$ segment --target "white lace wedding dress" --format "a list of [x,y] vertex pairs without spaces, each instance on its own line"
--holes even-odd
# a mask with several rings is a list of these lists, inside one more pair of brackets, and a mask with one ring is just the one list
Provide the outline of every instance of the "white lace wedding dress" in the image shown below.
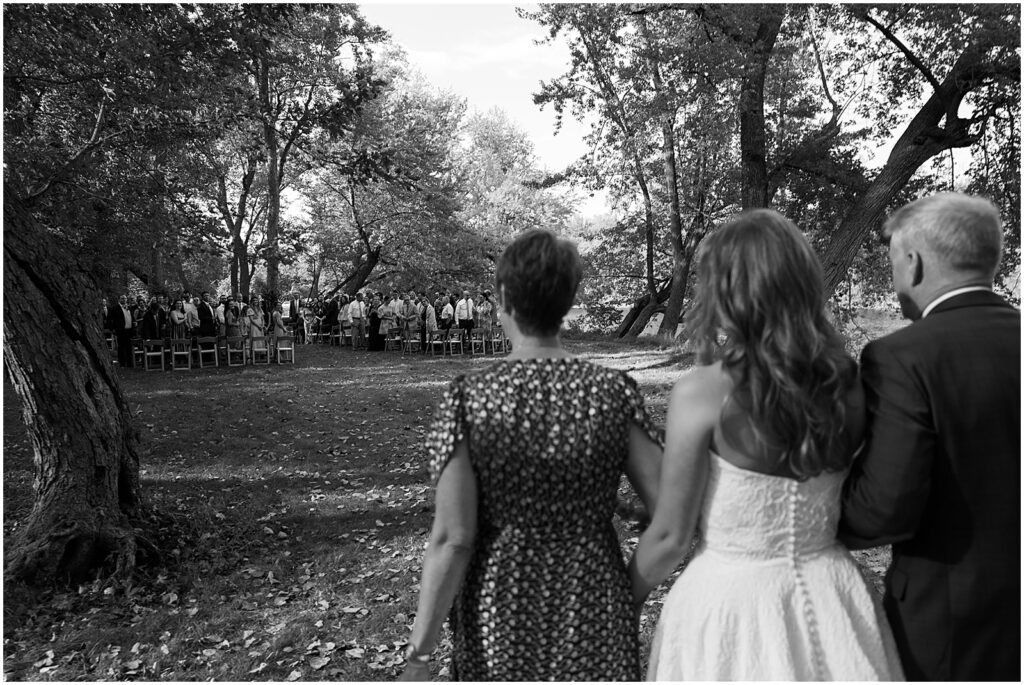
[[647,678],[651,680],[902,680],[903,675],[889,626],[885,619],[879,597],[868,587],[850,553],[835,540],[844,474],[824,474],[802,482],[739,469],[714,454],[701,517],[702,541],[695,557],[667,595],[654,637]]

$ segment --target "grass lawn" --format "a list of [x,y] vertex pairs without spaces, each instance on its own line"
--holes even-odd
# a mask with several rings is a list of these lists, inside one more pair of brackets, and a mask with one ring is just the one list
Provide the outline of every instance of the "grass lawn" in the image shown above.
[[[422,555],[433,510],[422,443],[435,404],[447,382],[457,374],[492,364],[494,357],[437,358],[361,352],[311,345],[298,347],[297,365],[167,372],[126,371],[122,376],[142,437],[142,475],[145,498],[162,514],[154,520],[166,555],[161,567],[141,570],[131,589],[113,591],[95,583],[32,595],[22,588],[4,586],[4,673],[7,680],[383,680],[395,677],[415,611]],[[689,364],[688,358],[656,345],[591,340],[566,342],[569,350],[607,366],[628,370],[640,384],[656,421],[663,423],[669,388]],[[7,541],[31,507],[32,463],[18,397],[4,384],[4,536]],[[616,520],[626,552],[635,544],[639,524],[631,520]],[[646,641],[656,620],[663,587],[649,604],[641,627]],[[870,575],[885,567],[888,556],[876,551],[859,557]],[[450,643],[444,638],[433,665],[435,675],[446,676]]]

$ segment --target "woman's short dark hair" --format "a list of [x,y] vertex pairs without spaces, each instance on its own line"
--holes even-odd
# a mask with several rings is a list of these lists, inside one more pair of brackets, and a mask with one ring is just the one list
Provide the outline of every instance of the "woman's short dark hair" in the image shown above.
[[516,323],[523,332],[530,335],[552,335],[557,333],[564,317],[572,306],[582,275],[582,269],[577,249],[572,242],[559,238],[549,231],[541,229],[532,229],[521,234],[507,247],[498,262],[496,273],[496,291],[503,294],[503,308],[514,313]]

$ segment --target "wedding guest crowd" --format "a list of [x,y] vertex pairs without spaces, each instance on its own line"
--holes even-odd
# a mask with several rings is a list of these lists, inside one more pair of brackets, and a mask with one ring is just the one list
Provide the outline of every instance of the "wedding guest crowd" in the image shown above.
[[463,353],[467,350],[474,329],[490,340],[497,322],[497,311],[491,290],[483,288],[475,298],[469,290],[438,292],[432,300],[426,291],[359,291],[355,295],[337,294],[304,299],[294,292],[286,302],[287,312],[282,304],[269,305],[263,296],[254,293],[246,300],[237,295],[221,295],[215,300],[209,291],[203,291],[197,299],[187,289],[171,297],[161,292],[149,298],[139,295],[132,304],[126,295],[119,295],[114,306],[109,298],[103,301],[102,322],[115,339],[119,364],[124,368],[133,367],[132,340],[192,339],[205,337],[254,338],[259,346],[265,345],[261,338],[294,335],[297,343],[338,341],[343,329],[353,348],[377,352],[386,350],[388,334],[419,342],[419,351],[425,352],[431,335],[454,328],[462,331]]

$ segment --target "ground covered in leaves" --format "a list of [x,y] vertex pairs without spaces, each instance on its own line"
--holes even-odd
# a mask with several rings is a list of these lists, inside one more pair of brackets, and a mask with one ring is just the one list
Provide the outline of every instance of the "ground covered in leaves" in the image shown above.
[[[122,377],[142,435],[142,480],[166,556],[158,567],[141,570],[131,588],[112,588],[98,582],[43,592],[5,586],[4,623],[4,675],[7,680],[386,680],[396,676],[415,612],[422,556],[433,509],[422,443],[434,406],[447,382],[456,375],[494,363],[494,357],[437,358],[300,345],[296,365],[166,372],[126,371]],[[652,344],[569,340],[569,350],[604,365],[629,371],[639,383],[657,421],[663,422],[669,389],[690,363],[689,356]],[[4,538],[8,541],[31,507],[31,452],[14,392],[4,385]],[[625,554],[635,545],[640,524],[629,514],[617,522]],[[640,627],[646,643],[657,617],[664,587],[650,601]],[[873,580],[889,561],[883,550],[858,557]],[[447,676],[450,645],[446,635],[435,657],[434,676]],[[625,484],[622,498],[636,500]]]

